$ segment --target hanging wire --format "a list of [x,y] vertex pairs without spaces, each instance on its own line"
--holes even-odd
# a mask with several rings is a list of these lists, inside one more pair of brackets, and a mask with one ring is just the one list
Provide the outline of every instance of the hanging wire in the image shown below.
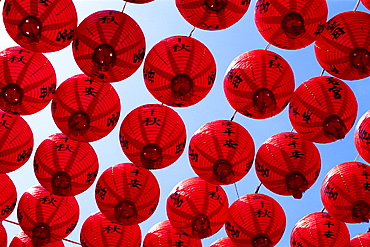
[[234,184],[235,190],[238,198],[240,198],[239,193],[235,182]]
[[323,213],[325,209],[325,207],[323,207],[321,211],[321,213]]
[[324,76],[323,75],[325,71],[325,69],[322,69],[321,74],[320,72],[320,76]]
[[191,37],[193,33],[195,30],[195,25],[190,32],[188,37]]
[[265,48],[265,50],[268,50],[270,48],[271,44],[269,42]]
[[78,245],[82,245],[80,243],[66,239],[64,239],[62,240],[68,242],[73,243]]
[[255,193],[258,193],[260,188],[262,184],[261,182],[256,188]]
[[127,1],[123,0],[125,2],[124,5],[122,9],[122,13],[123,13],[127,4]]
[[230,121],[234,121],[232,120],[234,119],[237,112],[236,109],[232,116],[230,120]]
[[358,153],[354,160],[355,163],[359,157],[359,153]]
[[360,1],[361,0],[357,0],[357,2],[353,10],[354,11],[356,11],[359,5]]

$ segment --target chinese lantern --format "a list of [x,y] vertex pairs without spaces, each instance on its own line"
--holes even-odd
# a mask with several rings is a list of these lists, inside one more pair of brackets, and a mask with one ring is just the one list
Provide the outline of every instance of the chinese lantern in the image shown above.
[[17,46],[4,49],[0,54],[0,67],[2,68],[0,71],[0,108],[7,112],[15,114],[28,115],[36,113],[45,108],[52,98],[56,88],[56,76],[54,68],[48,59],[43,54],[30,51],[18,46]]
[[235,245],[229,237],[224,237],[222,238],[221,238],[217,240],[210,245],[210,247],[237,247],[237,245]]
[[369,11],[370,9],[370,1],[368,0],[361,0],[361,2]]
[[265,141],[259,148],[257,153],[255,166],[258,177],[264,186],[273,192],[282,195],[293,195],[294,198],[299,199],[301,198],[303,193],[315,183],[319,175],[321,167],[321,160],[319,151],[315,145],[311,142],[302,138],[300,134],[291,132],[284,132],[272,136]]
[[186,139],[186,127],[181,117],[172,109],[164,105],[156,104],[146,104],[138,107],[131,111],[124,119],[121,125],[119,137],[121,148],[130,161],[139,166],[149,169],[158,169],[166,167],[175,162],[181,155],[185,147]]
[[192,177],[179,182],[172,190],[167,198],[166,209],[168,218],[172,226],[176,229],[185,233],[191,237],[198,238],[206,238],[216,233],[224,225],[228,211],[228,199],[226,194],[222,187],[218,185],[212,184],[198,177]]
[[211,183],[218,184],[230,184],[241,180],[249,171],[253,163],[255,151],[254,143],[252,138],[248,131],[242,126],[236,122],[225,120],[217,120],[208,123],[199,128],[192,137],[189,146],[189,160],[192,167],[196,174],[203,179]]
[[97,176],[99,167],[98,158],[92,146],[86,142],[80,142],[70,138],[61,133],[56,133],[58,134],[51,135],[40,144],[36,151],[34,159],[34,171],[37,179],[44,188],[55,195],[68,196],[74,196],[83,192],[91,186]]
[[354,237],[350,240],[350,247],[361,247],[370,246],[370,232],[365,233],[359,234]]
[[352,223],[369,222],[370,214],[370,168],[368,165],[358,162],[346,162],[332,168],[327,174],[324,179],[321,188],[321,200],[326,210],[334,217],[347,223]]
[[253,50],[240,55],[232,61],[227,70],[224,80],[224,89],[225,95],[230,105],[237,111],[245,116],[256,119],[263,119],[272,117],[284,110],[291,98],[295,88],[294,76],[291,68],[287,61],[277,54],[267,50]]
[[348,229],[345,223],[341,221],[336,219],[328,213],[320,212],[316,212],[308,215],[304,217],[296,223],[292,230],[290,237],[290,246],[295,247],[317,246],[324,247],[348,247],[349,245],[350,237]]
[[318,37],[315,43],[315,54],[318,61],[322,68],[327,71],[331,75],[344,80],[356,80],[365,78],[370,75],[370,38],[368,34],[370,31],[370,14],[359,11],[349,11],[347,12],[343,12],[331,18],[327,23],[323,31]]
[[[31,240],[31,238],[22,231],[23,232],[18,233],[13,239],[10,244],[9,247],[33,247],[33,243]],[[45,247],[64,247],[62,240],[54,242],[43,245],[41,246]]]
[[298,87],[293,95],[289,108],[289,115],[290,121],[296,131],[304,138],[313,142],[322,143],[328,143],[343,139],[353,126],[357,115],[358,107],[356,98],[350,87],[344,82],[337,78],[325,76],[320,76],[309,79]]
[[0,225],[0,247],[7,247],[7,233],[3,225],[2,224],[1,222]]
[[158,223],[151,227],[145,237],[143,244],[143,246],[147,247],[170,246],[193,247],[203,247],[200,239],[190,237],[188,234],[180,230],[173,228],[169,220],[165,220]]
[[98,140],[109,134],[113,129],[117,123],[119,118],[121,109],[119,96],[112,85],[98,82],[82,74],[71,77],[63,82],[57,89],[52,102],[52,116],[57,126],[65,135],[76,140],[90,142]]
[[304,48],[314,42],[325,26],[328,14],[328,8],[325,0],[316,0],[312,1],[298,0],[257,0],[255,8],[255,22],[258,30],[265,40],[275,46],[284,49],[292,50]]
[[10,177],[6,174],[0,174],[0,221],[2,221],[8,217],[13,211],[16,205],[17,199],[17,193],[16,188],[13,182]]
[[357,150],[360,155],[366,162],[370,163],[370,111],[367,111],[359,120],[356,126],[354,134],[354,140],[355,146]]
[[128,247],[139,246],[141,245],[141,230],[139,225],[124,226],[119,224],[114,223],[108,219],[100,212],[96,212],[87,218],[83,224],[81,229],[80,238],[82,246],[96,247],[107,246],[124,246]]
[[12,39],[21,46],[35,52],[54,52],[62,49],[68,46],[74,37],[75,31],[77,27],[77,13],[74,4],[72,0],[62,0],[54,1],[46,0],[42,1],[28,0],[7,0],[3,8],[3,19],[6,30]]
[[154,213],[159,201],[160,189],[156,178],[151,171],[135,165],[131,163],[122,163],[113,166],[104,171],[98,180],[95,191],[95,197],[97,205],[104,216],[113,222],[123,225],[132,225],[140,223],[146,220]]
[[195,104],[202,100],[210,91],[214,83],[216,75],[216,64],[213,55],[206,46],[199,41],[193,38],[184,36],[173,36],[165,39],[154,45],[145,59],[144,66],[144,79],[146,87],[153,96],[155,98],[164,104],[177,107],[187,107]]
[[286,224],[286,217],[282,207],[281,207],[279,203],[269,196],[255,193],[256,194],[248,194],[241,197],[232,204],[229,209],[229,214],[225,225],[226,233],[235,245],[240,246],[275,246],[280,240],[285,230]]
[[27,162],[30,157],[32,153],[34,142],[33,133],[28,124],[21,116],[10,114],[0,110],[0,173],[6,173],[14,171],[22,166]]
[[145,37],[140,27],[135,20],[123,12],[111,10],[102,10],[94,13],[85,18],[78,26],[75,39],[73,42],[73,55],[78,66],[86,75],[100,82],[117,82],[125,79],[132,75],[140,66],[145,56]]

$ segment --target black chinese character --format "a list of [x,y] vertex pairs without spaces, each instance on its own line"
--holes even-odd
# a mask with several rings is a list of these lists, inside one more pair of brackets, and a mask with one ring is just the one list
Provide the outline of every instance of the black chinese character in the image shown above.
[[236,143],[235,142],[235,141],[231,139],[227,140],[225,140],[225,142],[223,146],[227,146],[225,147],[230,148],[237,149],[235,148],[239,145]]
[[104,232],[109,233],[113,233],[115,232],[120,234],[121,232],[120,233],[121,228],[117,225],[107,225],[104,229],[103,227]]
[[141,182],[140,181],[136,179],[131,179],[131,182],[127,183],[132,187],[140,189],[140,187],[138,187],[143,185],[139,183]]
[[62,33],[62,31],[59,31],[57,34],[56,40],[57,42],[62,41],[63,44],[65,41],[69,41],[73,39],[74,35],[74,29],[69,29],[69,31],[66,29],[64,29]]
[[95,88],[91,87],[85,87],[85,90],[81,92],[86,93],[86,95],[91,95],[95,97],[96,96],[98,92],[95,91]]

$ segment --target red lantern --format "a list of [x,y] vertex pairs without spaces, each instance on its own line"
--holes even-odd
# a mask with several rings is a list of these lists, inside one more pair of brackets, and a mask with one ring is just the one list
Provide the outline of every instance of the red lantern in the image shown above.
[[156,44],[149,52],[144,63],[144,78],[145,84],[150,93],[158,100],[166,105],[178,107],[185,107],[193,105],[202,100],[209,92],[213,86],[216,75],[216,64],[213,55],[206,46],[194,38],[183,36],[173,36],[165,39]]
[[315,44],[315,51],[316,57],[320,65],[330,74],[344,80],[356,80],[365,78],[370,75],[370,37],[366,34],[370,32],[370,14],[359,11],[347,11],[339,14],[330,19],[327,23],[323,31],[318,37]]
[[257,194],[248,194],[241,197],[232,204],[229,209],[229,214],[225,226],[227,234],[234,244],[238,246],[275,246],[280,240],[285,230],[286,224],[286,217],[284,211],[278,202],[266,195],[255,193]]
[[240,113],[250,118],[261,119],[272,117],[283,111],[289,102],[293,94],[295,85],[293,72],[286,60],[277,54],[273,52],[265,50],[254,50],[242,54],[235,58],[228,68],[224,80],[224,89],[226,97],[231,106]]
[[290,240],[290,246],[298,247],[299,246],[309,246],[332,247],[348,247],[349,245],[350,237],[348,229],[345,223],[341,221],[336,219],[328,213],[319,212],[315,212],[308,215],[304,217],[296,223],[291,233]]
[[[9,247],[33,247],[33,243],[30,237],[27,235],[22,231],[23,232],[18,233],[13,239],[10,244]],[[62,240],[51,243],[49,243],[42,246],[44,247],[64,247]]]
[[7,233],[5,229],[1,223],[0,224],[0,247],[6,247],[7,245]]
[[357,150],[360,155],[366,162],[370,163],[370,141],[369,143],[370,137],[370,111],[367,111],[359,120],[356,126],[354,134],[354,140],[355,146]]
[[353,126],[357,115],[358,107],[356,98],[350,87],[345,83],[339,79],[332,77],[320,76],[309,79],[298,87],[293,95],[289,108],[289,116],[291,123],[296,131],[301,134],[304,139],[319,143],[328,143],[333,142],[339,139],[343,139]]
[[10,177],[6,174],[0,174],[0,210],[1,214],[0,217],[0,221],[2,221],[8,217],[13,211],[16,205],[17,199],[17,193],[16,188],[13,182]]
[[370,9],[370,0],[361,0],[361,2],[369,11]]
[[103,82],[116,82],[127,78],[133,74],[140,66],[145,56],[145,37],[139,25],[129,16],[123,12],[110,10],[106,10],[96,12],[85,18],[79,25],[77,29],[76,38],[73,43],[73,54],[77,64],[82,71],[88,76],[96,80]]
[[184,247],[188,246],[189,247],[202,247],[202,243],[200,239],[190,237],[187,234],[173,228],[169,220],[165,220],[158,223],[151,227],[145,237],[143,244],[143,246],[147,247],[170,246],[179,246],[180,243]]
[[350,240],[350,247],[359,247],[370,246],[370,232],[365,233],[359,234],[354,237]]
[[82,246],[98,247],[103,246],[124,246],[128,247],[135,246],[141,246],[141,230],[139,225],[123,226],[119,224],[114,223],[108,219],[100,212],[96,212],[87,218],[83,224],[81,229],[80,238]]
[[228,199],[226,194],[222,187],[218,185],[212,184],[198,177],[193,177],[184,180],[177,184],[172,190],[167,200],[166,209],[168,218],[174,228],[185,233],[191,237],[198,238],[206,238],[216,233],[224,224],[227,216],[228,208]]
[[311,1],[299,0],[259,0],[256,2],[255,15],[255,22],[258,30],[265,40],[275,46],[284,49],[292,50],[304,48],[314,42],[326,24],[328,13],[328,8],[325,0],[315,0]]
[[21,46],[26,48],[35,52],[52,52],[60,50],[68,46],[71,42],[74,36],[75,31],[77,27],[77,13],[72,0],[46,1],[25,0],[21,1],[17,0],[7,0],[6,4],[4,4],[3,13],[4,24],[7,31],[11,38]]
[[300,134],[289,132],[284,132],[272,136],[265,141],[259,148],[257,153],[255,166],[258,177],[265,187],[275,193],[282,195],[293,195],[294,198],[299,199],[302,197],[302,193],[311,187],[316,181],[319,175],[321,167],[321,160],[319,151],[313,143],[302,138]]
[[369,222],[370,214],[370,190],[369,186],[370,178],[370,168],[368,165],[358,162],[346,162],[332,168],[327,174],[324,179],[321,188],[321,199],[326,210],[334,217],[347,223],[352,223]]
[[189,160],[192,167],[196,174],[203,179],[211,183],[218,184],[230,184],[241,180],[249,171],[253,163],[255,151],[254,143],[252,138],[248,131],[242,126],[235,122],[224,120],[216,120],[203,125],[192,137],[189,146]]
[[97,205],[104,216],[113,222],[124,225],[132,225],[140,223],[146,220],[154,213],[159,201],[160,189],[156,178],[151,171],[135,165],[131,163],[122,163],[113,166],[104,171],[98,180],[95,191],[95,197]]
[[229,237],[224,237],[222,238],[221,238],[217,240],[210,245],[210,247],[237,247],[237,245],[235,245]]
[[166,167],[175,162],[181,155],[185,147],[186,139],[186,129],[183,121],[176,111],[164,105],[156,104],[148,104],[140,106],[133,110],[126,116],[121,125],[120,132],[120,142],[122,150],[130,160],[137,165],[149,169],[158,169]]
[[6,173],[14,171],[22,166],[27,162],[30,157],[32,153],[34,142],[33,135],[32,131],[26,121],[20,116],[15,115],[4,112],[0,110],[0,173]]
[[56,88],[56,75],[53,67],[47,58],[43,54],[30,51],[19,46],[7,48],[0,53],[0,67],[2,68],[0,71],[0,108],[7,112],[15,114],[28,115],[33,114],[45,108],[52,98]]
[[52,116],[56,124],[63,133],[68,136],[79,141],[83,141],[90,142],[98,140],[109,134],[113,129],[117,123],[119,118],[121,109],[119,96],[112,85],[98,82],[82,74],[71,77],[63,82],[57,89],[52,102]]

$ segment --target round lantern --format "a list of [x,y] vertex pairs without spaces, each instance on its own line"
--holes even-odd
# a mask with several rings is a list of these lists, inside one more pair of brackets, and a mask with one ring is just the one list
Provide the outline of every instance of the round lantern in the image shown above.
[[101,212],[96,212],[90,216],[86,219],[82,226],[80,235],[81,245],[91,247],[112,246],[132,247],[137,246],[141,246],[141,230],[139,226],[140,225],[124,226],[114,223],[106,218]]
[[[23,232],[18,233],[13,239],[10,244],[9,247],[34,247],[33,244],[32,239],[22,231]],[[41,246],[45,247],[64,247],[63,241],[62,240],[54,242],[43,245]]]
[[212,184],[198,177],[192,177],[182,181],[175,186],[167,199],[166,208],[168,218],[172,226],[176,229],[185,233],[191,237],[198,238],[206,238],[216,233],[224,225],[228,211],[228,199],[226,194],[222,187],[218,185]]
[[370,246],[370,232],[365,233],[359,234],[354,237],[350,240],[350,247],[359,247]]
[[302,138],[300,134],[289,132],[283,132],[272,136],[263,143],[258,150],[256,157],[255,167],[258,177],[264,186],[271,191],[280,195],[293,195],[294,198],[298,199],[302,198],[302,194],[315,183],[319,175],[321,167],[321,160],[319,151],[313,143]]
[[217,240],[210,245],[210,247],[237,247],[237,245],[235,245],[229,237],[224,237],[222,238],[221,238]]
[[7,245],[7,233],[3,225],[0,222],[0,247],[6,247]]
[[370,111],[367,111],[359,120],[356,126],[354,134],[354,140],[355,146],[358,152],[361,156],[366,162],[370,163]]
[[321,200],[326,210],[334,217],[347,223],[352,223],[369,222],[370,216],[370,166],[359,162],[346,162],[332,168],[327,174],[324,179],[321,188]]
[[350,237],[348,229],[345,223],[341,221],[336,219],[328,213],[319,212],[315,212],[308,215],[304,217],[296,223],[292,230],[290,238],[290,246],[297,247],[319,246],[322,247],[348,247],[349,245]]
[[18,221],[22,229],[32,240],[32,245],[38,247],[48,243],[56,242],[65,238],[73,231],[77,224],[79,216],[79,207],[76,199],[72,196],[58,196],[49,192],[40,185],[36,185],[28,189],[22,196],[18,204],[17,213]]
[[327,23],[322,32],[318,37],[315,44],[315,51],[316,57],[320,65],[330,74],[344,80],[356,80],[365,78],[370,75],[370,37],[368,34],[370,31],[370,14],[359,11],[347,11],[339,14],[330,19]]
[[145,37],[139,25],[129,16],[123,12],[111,10],[105,10],[96,12],[85,18],[78,26],[76,34],[76,38],[73,42],[73,54],[78,66],[85,74],[94,79],[103,82],[116,82],[127,78],[133,74],[140,66],[145,56]]
[[154,213],[159,201],[160,189],[156,178],[151,171],[135,165],[131,163],[122,163],[113,166],[104,171],[98,180],[95,191],[95,197],[97,205],[104,216],[113,222],[125,225],[132,225],[140,223],[146,220]]
[[199,41],[193,38],[184,36],[173,36],[165,39],[156,44],[149,52],[144,63],[144,78],[145,84],[150,93],[158,100],[166,105],[178,107],[185,107],[193,105],[202,100],[210,91],[214,83],[216,75],[216,64],[213,55],[206,46]]
[[6,174],[0,174],[0,221],[2,221],[8,217],[13,211],[16,205],[17,199],[17,193],[16,188],[13,182],[10,177]]
[[266,195],[254,193],[256,194],[248,194],[241,197],[232,204],[229,209],[229,214],[225,226],[227,234],[234,244],[238,246],[275,246],[280,240],[285,230],[286,224],[286,216],[280,204],[272,198]]
[[320,76],[309,79],[298,87],[293,95],[289,108],[289,116],[291,123],[296,131],[301,134],[304,139],[319,143],[328,143],[343,139],[353,126],[357,115],[358,107],[356,98],[350,87],[345,83],[339,79],[332,77],[324,76]]
[[189,146],[189,160],[192,167],[196,174],[203,179],[211,183],[218,184],[230,184],[241,180],[249,171],[253,163],[255,151],[254,143],[252,137],[246,129],[238,123],[226,120],[217,120],[208,123],[199,128],[192,137]]
[[109,134],[113,129],[117,123],[119,118],[121,109],[119,96],[112,85],[101,83],[82,74],[71,77],[63,82],[57,89],[52,102],[52,116],[59,129],[67,136],[76,140],[90,142],[98,140]]
[[370,9],[370,0],[361,0],[361,2],[369,11]]
[[20,116],[11,114],[5,112],[0,110],[0,173],[6,173],[11,172],[19,168],[25,164],[31,156],[34,144],[33,133],[26,121]]
[[290,50],[301,49],[313,43],[324,28],[327,20],[328,12],[327,4],[325,0],[315,0],[311,1],[301,0],[259,0],[256,2],[255,13],[255,22],[258,30],[267,42],[277,47]]
[[173,228],[169,220],[165,220],[158,223],[151,227],[145,237],[143,244],[143,246],[147,247],[170,246],[193,247],[203,247],[200,239],[190,237],[187,233],[178,230]]
[[52,98],[56,88],[56,75],[53,67],[47,58],[43,54],[30,51],[19,46],[15,46],[6,49],[0,53],[0,67],[2,68],[0,71],[0,109],[10,113],[16,114],[27,115],[33,114],[45,108]]
[[42,1],[28,0],[7,0],[3,8],[3,19],[6,30],[12,39],[19,44],[19,45],[35,52],[52,52],[60,50],[68,46],[74,37],[77,26],[77,13],[74,4],[72,0],[64,0],[54,1],[46,0]]
[[92,184],[97,176],[99,167],[98,158],[92,146],[88,143],[74,140],[61,133],[57,133],[44,140],[39,146],[36,151],[34,161],[34,171],[37,179],[44,188],[55,195],[69,196],[73,196],[81,193],[88,189]]
[[273,52],[265,50],[253,50],[240,55],[232,61],[227,70],[224,80],[224,90],[227,100],[234,109],[245,116],[256,119],[263,119],[275,116],[282,111],[288,104],[293,94],[295,85],[293,72],[287,61],[277,54]]
[[156,104],[146,104],[138,107],[130,112],[124,119],[121,125],[119,137],[121,147],[128,159],[137,165],[150,169],[158,169],[166,167],[175,162],[181,155],[185,147],[186,139],[186,130],[185,125],[181,117],[172,109],[164,105]]

